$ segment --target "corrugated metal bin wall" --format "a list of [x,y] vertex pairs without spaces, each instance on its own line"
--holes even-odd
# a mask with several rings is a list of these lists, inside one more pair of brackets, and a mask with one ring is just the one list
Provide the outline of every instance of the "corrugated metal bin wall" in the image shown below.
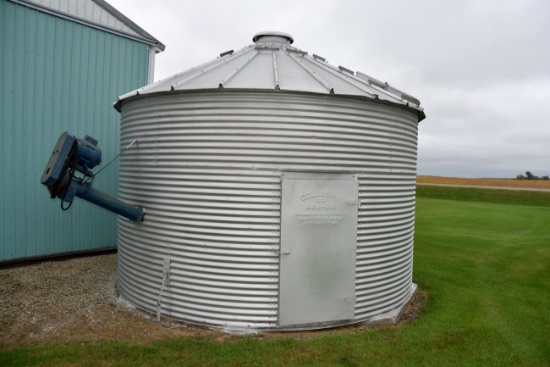
[[[140,225],[119,218],[119,290],[134,305],[154,312],[160,299],[163,315],[202,324],[232,328],[279,329],[279,289],[281,249],[281,187],[285,172],[351,173],[357,176],[359,184],[354,310],[351,322],[366,320],[402,306],[411,297],[418,115],[411,109],[358,98],[326,96],[303,93],[220,91],[198,92],[188,91],[184,93],[163,94],[138,97],[126,102],[122,109],[121,142],[123,146],[138,138],[138,146],[122,157],[119,195],[125,200],[146,207],[146,220]],[[163,283],[163,267],[168,261],[170,282]]]
[[[0,208],[0,261],[77,251],[116,247],[116,220],[112,214],[82,201],[75,203],[69,216],[59,209],[59,201],[51,200],[40,182],[40,176],[55,143],[62,131],[69,130],[78,136],[91,135],[98,139],[105,159],[116,156],[119,149],[119,115],[111,108],[113,100],[123,92],[146,84],[148,73],[148,45],[137,42],[6,1],[0,1],[0,63],[0,119],[2,188]],[[117,194],[118,168],[113,167],[98,178],[96,187],[113,195]]]

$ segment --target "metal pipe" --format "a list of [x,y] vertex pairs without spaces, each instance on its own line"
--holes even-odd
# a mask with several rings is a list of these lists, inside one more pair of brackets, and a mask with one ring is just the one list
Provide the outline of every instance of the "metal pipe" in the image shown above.
[[68,198],[65,198],[66,201],[72,201],[72,197],[75,195],[91,203],[113,212],[126,218],[134,222],[142,222],[144,215],[144,210],[143,208],[128,204],[116,198],[110,196],[100,191],[93,188],[89,182],[82,183],[73,178],[67,193]]

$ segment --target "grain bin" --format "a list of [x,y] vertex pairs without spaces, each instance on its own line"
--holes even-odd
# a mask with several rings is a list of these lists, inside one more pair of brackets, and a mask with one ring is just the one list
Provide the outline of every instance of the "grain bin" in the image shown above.
[[238,330],[306,330],[395,317],[410,299],[416,287],[412,282],[412,271],[418,122],[425,117],[417,99],[363,73],[331,65],[324,58],[296,48],[290,35],[278,32],[262,32],[255,35],[252,44],[236,52],[228,51],[207,63],[121,96],[114,106],[121,112],[121,141],[122,147],[137,139],[137,147],[127,151],[121,159],[119,194],[123,200],[146,208],[145,220],[140,225],[119,219],[119,290],[123,298],[137,307],[160,315],[201,325]]

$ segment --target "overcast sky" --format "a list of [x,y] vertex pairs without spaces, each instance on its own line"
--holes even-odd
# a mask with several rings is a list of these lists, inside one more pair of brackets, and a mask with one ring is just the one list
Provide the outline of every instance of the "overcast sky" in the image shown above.
[[167,46],[156,58],[155,81],[167,77],[212,59],[222,52],[232,49],[237,50],[252,43],[253,34],[266,30],[274,30],[292,34],[297,48],[325,57],[331,64],[366,73],[418,98],[428,117],[419,124],[419,149],[418,174],[466,177],[513,177],[526,171],[541,176],[550,174],[550,0],[386,0],[337,0],[280,1],[216,0],[106,0],[113,6]]

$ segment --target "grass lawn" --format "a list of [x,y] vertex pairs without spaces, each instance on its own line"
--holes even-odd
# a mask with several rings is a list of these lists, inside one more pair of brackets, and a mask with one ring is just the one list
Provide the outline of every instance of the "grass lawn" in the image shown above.
[[147,345],[139,345],[110,341],[93,343],[89,342],[0,351],[0,366],[165,366],[170,365],[195,366],[550,366],[550,195],[544,193],[520,192],[505,190],[485,190],[438,187],[418,187],[414,272],[414,280],[428,295],[428,301],[418,318],[409,324],[395,327],[340,332],[312,338],[275,338],[245,337],[222,342],[206,339],[187,339],[167,340]]

